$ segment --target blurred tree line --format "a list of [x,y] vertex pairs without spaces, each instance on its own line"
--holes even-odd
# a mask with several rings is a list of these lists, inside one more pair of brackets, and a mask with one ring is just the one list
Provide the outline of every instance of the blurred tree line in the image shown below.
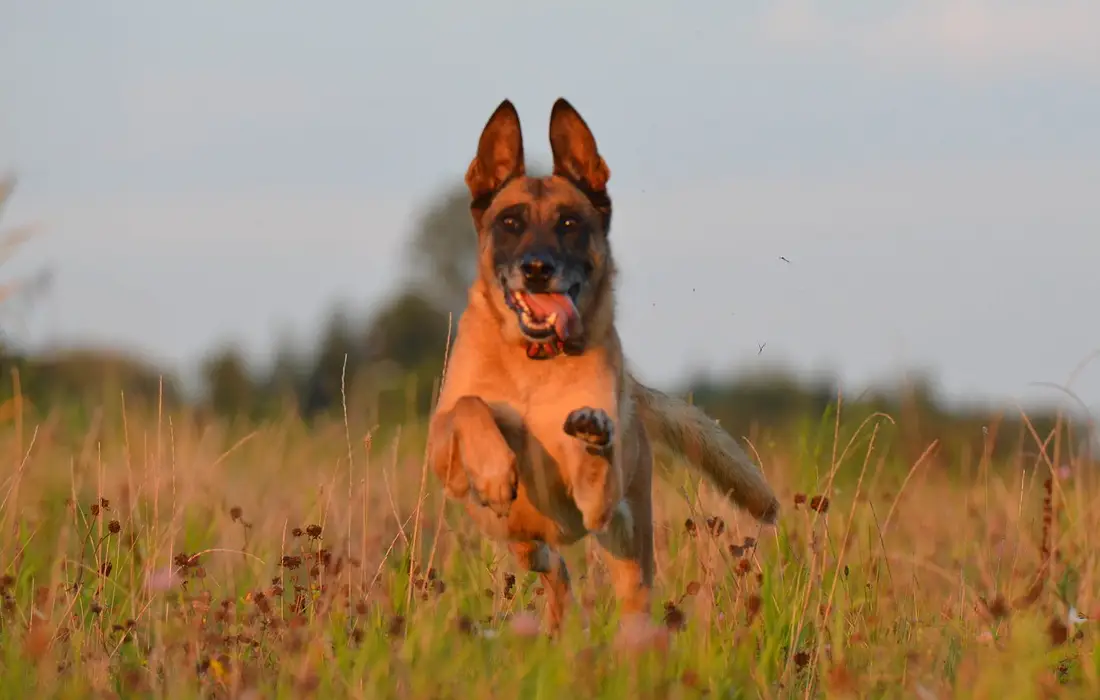
[[[20,394],[40,412],[56,406],[115,406],[124,394],[127,407],[142,405],[176,407],[189,402],[207,415],[250,423],[297,415],[307,421],[342,420],[345,405],[351,425],[363,430],[421,419],[429,412],[442,370],[450,331],[465,305],[467,288],[476,273],[476,242],[465,189],[461,184],[446,190],[426,207],[416,224],[406,252],[404,283],[368,315],[361,318],[339,306],[329,316],[314,347],[303,350],[286,341],[280,343],[270,367],[258,371],[233,346],[216,350],[202,362],[202,392],[198,399],[186,399],[176,380],[152,366],[121,354],[95,351],[75,351],[38,357],[24,356],[0,342],[0,427],[18,379]],[[885,388],[843,398],[843,423],[850,434],[863,418],[879,410],[897,421],[886,439],[912,464],[935,439],[940,447],[930,457],[935,462],[945,454],[1019,454],[1036,448],[1032,432],[1045,438],[1058,421],[1054,412],[1022,418],[1018,413],[946,408],[936,397],[931,381],[920,378],[903,388]],[[735,378],[697,378],[684,388],[695,402],[734,434],[762,440],[767,435],[819,435],[822,441],[832,441],[839,386],[827,379],[805,381],[779,371]],[[1072,445],[1082,437],[1066,435]]]

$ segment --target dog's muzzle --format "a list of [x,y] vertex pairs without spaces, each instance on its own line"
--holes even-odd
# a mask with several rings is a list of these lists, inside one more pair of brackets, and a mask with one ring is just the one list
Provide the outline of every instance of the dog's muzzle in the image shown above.
[[573,299],[568,293],[533,293],[522,290],[506,290],[505,295],[506,303],[517,315],[521,331],[530,341],[541,342],[555,340],[564,344],[576,329],[580,317]]

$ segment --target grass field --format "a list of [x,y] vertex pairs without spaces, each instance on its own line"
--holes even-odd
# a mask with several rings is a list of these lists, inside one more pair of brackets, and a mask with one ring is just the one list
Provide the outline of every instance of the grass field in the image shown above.
[[800,435],[753,444],[784,504],[779,527],[763,530],[739,515],[685,470],[674,466],[657,485],[658,569],[654,616],[672,630],[668,648],[632,658],[614,649],[614,598],[595,550],[583,543],[568,551],[578,604],[560,638],[551,640],[536,632],[541,593],[535,576],[519,575],[504,548],[481,538],[423,468],[423,430],[417,425],[372,433],[352,422],[308,427],[293,419],[252,429],[139,409],[88,411],[78,430],[67,417],[32,421],[11,403],[0,421],[0,561],[3,595],[0,697],[477,698],[724,698],[848,697],[965,698],[1100,697],[1100,654],[1093,622],[1099,615],[1096,544],[1100,536],[1096,475],[1043,435],[1005,463],[940,453],[909,463],[889,456],[883,445],[897,428],[887,416],[852,422],[834,413]]

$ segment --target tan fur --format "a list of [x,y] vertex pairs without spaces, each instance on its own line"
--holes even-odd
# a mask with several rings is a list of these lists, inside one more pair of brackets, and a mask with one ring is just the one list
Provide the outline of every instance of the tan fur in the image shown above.
[[721,491],[737,504],[762,522],[774,524],[778,515],[779,504],[761,471],[753,465],[748,455],[732,437],[697,407],[647,387],[635,381],[632,393],[639,417],[644,424],[651,439],[678,453],[692,466],[696,467]]
[[[611,211],[605,188],[610,172],[582,118],[562,99],[552,111],[550,132],[555,168],[550,178],[526,177],[519,122],[511,103],[505,101],[485,126],[476,157],[466,172],[480,244],[479,276],[470,289],[468,308],[459,321],[456,340],[429,433],[429,461],[450,497],[463,500],[469,514],[487,535],[508,542],[520,565],[542,576],[548,595],[548,621],[552,630],[559,627],[570,597],[568,572],[557,550],[593,532],[602,546],[622,613],[649,615],[654,572],[651,438],[683,454],[736,502],[761,520],[774,521],[779,506],[765,479],[733,439],[696,408],[641,385],[626,371],[620,340],[614,324],[614,267],[606,227]],[[584,330],[584,351],[547,360],[530,360],[514,314],[506,305],[495,270],[491,223],[496,216],[519,203],[527,207],[533,227],[545,229],[563,205],[582,218],[591,233],[583,253],[590,264],[589,280],[577,303]],[[610,450],[595,450],[587,441],[564,431],[578,409],[600,410],[611,426]]]

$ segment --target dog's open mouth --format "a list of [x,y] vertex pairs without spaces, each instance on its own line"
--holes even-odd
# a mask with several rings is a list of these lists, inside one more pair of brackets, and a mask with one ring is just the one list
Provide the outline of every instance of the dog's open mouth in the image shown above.
[[534,294],[524,291],[515,291],[509,290],[504,293],[507,304],[517,315],[521,330],[528,339],[535,341],[544,341],[554,337],[563,343],[567,340],[578,319],[578,314],[572,293],[544,293]]

